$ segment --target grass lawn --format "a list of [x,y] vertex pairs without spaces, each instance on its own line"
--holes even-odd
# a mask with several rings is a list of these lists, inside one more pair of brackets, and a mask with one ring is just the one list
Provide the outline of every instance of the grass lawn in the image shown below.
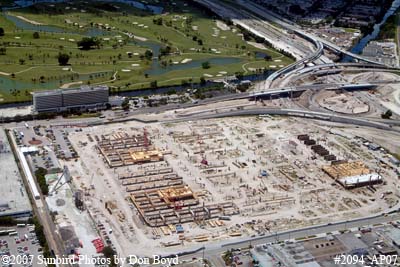
[[[121,90],[128,90],[148,87],[151,81],[157,80],[159,86],[181,84],[183,80],[192,79],[199,82],[201,76],[209,79],[221,77],[221,72],[230,75],[239,72],[250,74],[260,68],[273,69],[289,64],[293,61],[270,48],[264,49],[257,48],[244,41],[238,29],[215,20],[209,13],[188,4],[184,1],[162,1],[165,13],[157,15],[120,3],[90,3],[78,1],[67,3],[59,3],[43,4],[21,9],[9,11],[8,15],[21,17],[22,24],[15,25],[4,16],[0,14],[0,25],[5,29],[6,35],[0,38],[0,46],[6,49],[5,55],[0,55],[0,86],[0,101],[30,100],[29,91],[56,88],[61,85],[81,81],[85,84],[105,83]],[[85,51],[78,49],[77,42],[93,31],[102,33],[96,37],[101,41],[101,48]],[[143,58],[145,51],[155,47],[170,47],[170,53],[162,56],[155,67],[151,60]],[[199,63],[211,60],[217,60],[231,58],[238,59],[226,64],[212,64],[210,69],[202,69]],[[59,32],[39,31],[39,38],[34,38],[32,24],[40,24],[43,30],[48,26],[57,27]],[[70,58],[68,66],[59,66],[57,57],[60,53],[67,53]],[[272,60],[268,61],[254,56],[258,51],[272,56]],[[153,73],[154,68],[161,69],[157,74],[145,75],[146,72]],[[16,88],[20,92],[15,96],[11,96]],[[28,23],[30,27],[22,30],[24,24]],[[164,71],[161,62],[166,67],[170,71]],[[156,5],[161,3],[147,1]],[[181,62],[186,59],[186,66]]]
[[350,33],[361,32],[357,29],[351,28],[341,28],[346,32]]

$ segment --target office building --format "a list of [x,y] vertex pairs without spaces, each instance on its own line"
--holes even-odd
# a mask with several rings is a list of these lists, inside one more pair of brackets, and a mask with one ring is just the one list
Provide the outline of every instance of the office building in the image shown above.
[[33,104],[35,112],[57,112],[75,110],[102,109],[104,109],[107,103],[109,103],[109,91],[108,86],[97,86],[93,87],[87,86],[82,86],[77,89],[61,89],[49,91],[45,91],[37,92],[33,93]]

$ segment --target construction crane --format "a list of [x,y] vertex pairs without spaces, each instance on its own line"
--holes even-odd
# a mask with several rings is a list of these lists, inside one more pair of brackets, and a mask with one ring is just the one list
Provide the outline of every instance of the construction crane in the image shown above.
[[[49,194],[50,194],[57,191],[58,190],[65,184],[71,182],[71,178],[68,167],[64,165],[63,172],[58,178],[56,183]],[[63,177],[65,177],[63,182],[61,182],[61,181]]]

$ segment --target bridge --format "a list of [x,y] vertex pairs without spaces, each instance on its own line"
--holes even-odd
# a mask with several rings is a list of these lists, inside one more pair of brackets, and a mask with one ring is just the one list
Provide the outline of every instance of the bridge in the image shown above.
[[351,90],[367,90],[374,89],[378,86],[370,83],[356,84],[348,84],[342,83],[344,84],[318,84],[306,85],[294,87],[285,87],[283,88],[266,90],[249,93],[248,98],[261,98],[270,97],[278,95],[286,95],[293,96],[293,93],[302,92],[308,90],[334,90],[343,89],[348,91]]

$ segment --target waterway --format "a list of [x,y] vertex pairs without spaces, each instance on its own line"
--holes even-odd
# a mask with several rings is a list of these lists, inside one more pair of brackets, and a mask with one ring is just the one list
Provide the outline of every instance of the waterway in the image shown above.
[[[144,4],[138,1],[130,0],[113,0],[109,2],[118,2],[128,4],[135,7],[136,8],[153,12],[155,14],[161,14],[163,11],[163,7],[154,5]],[[46,2],[50,2],[48,1],[43,1],[23,0],[14,1],[16,7],[5,8],[8,10],[16,8],[24,7],[28,7],[34,5],[35,3]],[[51,2],[64,2],[61,0],[54,0]]]
[[[381,22],[374,25],[373,30],[372,32],[361,39],[351,50],[352,53],[357,54],[361,54],[366,45],[372,40],[376,39],[378,35],[380,32],[380,28],[387,20],[390,16],[394,14],[394,13],[400,6],[400,0],[394,0],[390,9],[388,9]],[[348,61],[350,60],[347,56],[346,58],[345,56],[344,61]]]

